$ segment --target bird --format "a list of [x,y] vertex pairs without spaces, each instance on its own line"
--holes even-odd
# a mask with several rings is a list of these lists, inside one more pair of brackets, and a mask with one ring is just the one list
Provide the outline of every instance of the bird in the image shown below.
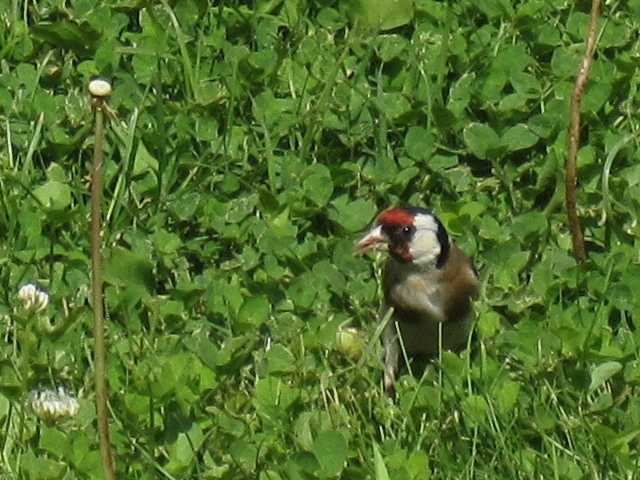
[[[371,251],[387,251],[388,257],[383,268],[382,283],[383,296],[380,311],[381,318],[388,317],[390,308],[392,312],[381,335],[384,349],[384,390],[388,396],[393,396],[402,348],[410,356],[424,354],[435,357],[440,350],[440,344],[445,350],[459,351],[466,345],[473,322],[472,305],[479,292],[480,284],[477,270],[469,256],[454,244],[442,223],[431,211],[418,207],[410,206],[391,208],[384,211],[378,216],[377,223],[361,238],[355,243],[355,254],[362,255]],[[442,338],[440,343],[439,326],[442,325]]]

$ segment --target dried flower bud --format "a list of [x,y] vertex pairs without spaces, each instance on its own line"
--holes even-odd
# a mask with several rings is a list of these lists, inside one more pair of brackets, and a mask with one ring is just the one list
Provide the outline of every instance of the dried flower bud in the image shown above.
[[27,404],[35,414],[39,418],[48,425],[52,425],[59,421],[75,416],[79,408],[79,403],[74,397],[69,395],[62,386],[56,390],[48,389],[40,391],[34,390],[30,391],[27,398]]
[[95,97],[103,98],[111,95],[112,91],[112,87],[110,82],[105,79],[101,78],[93,78],[89,83],[88,89],[91,94]]
[[30,283],[19,288],[18,297],[22,303],[26,311],[32,314],[41,312],[45,310],[49,303],[49,295],[34,284]]

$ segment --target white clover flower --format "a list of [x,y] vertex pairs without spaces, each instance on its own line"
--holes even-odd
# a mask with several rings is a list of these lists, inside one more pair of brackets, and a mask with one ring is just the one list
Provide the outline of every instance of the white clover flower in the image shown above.
[[67,419],[75,416],[79,408],[79,402],[65,391],[64,387],[60,386],[57,390],[49,389],[40,391],[36,390],[31,390],[28,395],[27,400],[27,404],[35,414],[39,418],[48,425],[52,425],[61,420]]
[[32,314],[44,311],[48,305],[50,300],[49,295],[34,284],[28,283],[19,288],[18,296],[24,307],[27,312]]

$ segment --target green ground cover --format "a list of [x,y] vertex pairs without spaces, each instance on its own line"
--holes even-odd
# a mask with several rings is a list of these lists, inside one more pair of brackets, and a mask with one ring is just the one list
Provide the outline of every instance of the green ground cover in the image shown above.
[[[640,1],[620,0],[603,5],[596,56],[582,105],[583,127],[579,160],[579,204],[590,260],[578,266],[573,258],[563,201],[569,100],[583,51],[590,5],[586,2],[481,0],[397,2],[390,12],[362,1],[300,0],[245,1],[11,0],[0,5],[0,328],[0,477],[8,479],[80,479],[101,477],[95,425],[91,336],[88,179],[93,143],[93,117],[86,83],[95,75],[110,78],[114,86],[105,141],[104,257],[111,434],[117,471],[120,479],[304,479],[327,478],[369,479],[629,479],[637,477],[640,428],[639,361],[640,281],[640,155],[638,148]],[[472,348],[460,354],[446,353],[419,378],[405,373],[398,382],[396,403],[386,402],[381,387],[378,261],[352,256],[353,242],[382,208],[412,203],[434,209],[457,242],[478,264],[483,287],[476,308],[478,321]],[[61,385],[79,398],[74,418],[55,424],[39,421],[25,405],[29,390]],[[28,314],[16,296],[20,285],[38,283],[52,297],[44,311]],[[349,356],[336,347],[336,333],[344,324],[359,328],[365,338],[361,355]],[[382,30],[367,28],[382,19]]]

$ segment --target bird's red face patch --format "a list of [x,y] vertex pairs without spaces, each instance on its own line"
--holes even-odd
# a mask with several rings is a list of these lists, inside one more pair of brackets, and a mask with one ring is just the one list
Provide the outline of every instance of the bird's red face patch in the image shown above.
[[386,234],[388,238],[388,248],[391,255],[398,261],[404,263],[408,263],[413,261],[413,257],[410,248],[410,244],[414,231],[414,216],[405,210],[400,208],[395,208],[384,211],[379,217],[378,222],[382,229]]
[[378,223],[384,226],[393,227],[400,227],[413,225],[413,216],[405,210],[399,208],[395,208],[384,211],[379,217]]

